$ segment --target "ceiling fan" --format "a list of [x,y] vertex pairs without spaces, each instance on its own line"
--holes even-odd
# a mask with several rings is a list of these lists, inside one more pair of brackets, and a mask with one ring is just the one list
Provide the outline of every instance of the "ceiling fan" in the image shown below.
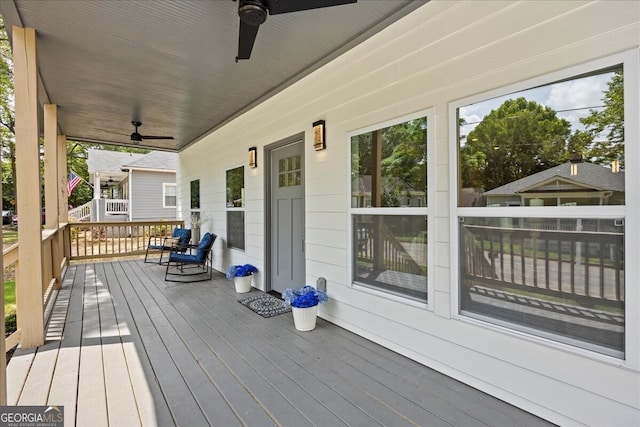
[[272,15],[287,13],[319,8],[329,7],[357,2],[357,0],[239,0],[238,13],[240,21],[238,55],[236,58],[236,62],[250,58],[252,49],[256,38],[259,26],[266,21],[267,14]]
[[131,142],[137,143],[141,142],[146,139],[167,140],[172,140],[175,139],[171,136],[164,136],[146,135],[142,135],[138,132],[138,128],[143,124],[138,121],[132,121],[131,123],[135,128],[134,132],[130,136]]

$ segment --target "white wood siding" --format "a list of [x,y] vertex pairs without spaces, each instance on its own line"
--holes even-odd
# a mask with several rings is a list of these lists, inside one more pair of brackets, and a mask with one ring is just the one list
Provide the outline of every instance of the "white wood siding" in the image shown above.
[[[211,219],[205,228],[218,234],[213,262],[220,271],[233,263],[252,262],[263,272],[265,249],[263,147],[304,130],[306,137],[306,281],[312,285],[319,276],[327,278],[330,301],[319,311],[322,317],[553,422],[566,425],[639,425],[640,415],[639,339],[628,334],[626,361],[620,361],[462,319],[456,315],[450,260],[457,249],[451,241],[450,220],[456,209],[450,205],[449,146],[455,138],[450,133],[449,102],[630,49],[637,49],[640,41],[640,1],[575,2],[431,1],[417,11],[210,135],[181,154],[177,189],[183,217],[189,212],[189,181],[200,178],[201,210]],[[427,309],[350,287],[349,271],[349,145],[346,133],[428,108],[434,108],[435,158],[429,160],[437,178],[428,185],[435,190],[435,284],[435,295]],[[258,169],[245,168],[247,238],[246,252],[225,250],[225,170],[246,162],[248,147],[258,146]],[[627,285],[627,328],[637,334],[640,320],[638,291]],[[318,119],[326,120],[327,150],[313,151],[311,124]],[[261,272],[255,279],[258,287],[264,284]],[[640,240],[640,236],[628,235],[628,239]],[[640,167],[640,161],[627,167]]]
[[176,219],[176,208],[163,208],[163,183],[175,183],[175,176],[174,172],[168,173],[161,172],[141,171],[136,170],[131,173],[131,186],[132,192],[129,199],[130,203],[131,220],[138,221],[165,219]]

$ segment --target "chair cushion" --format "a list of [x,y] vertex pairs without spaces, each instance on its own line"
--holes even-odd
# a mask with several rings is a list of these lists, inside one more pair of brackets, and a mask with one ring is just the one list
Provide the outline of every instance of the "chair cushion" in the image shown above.
[[206,258],[207,254],[211,247],[213,242],[213,236],[207,232],[202,238],[197,247],[197,252],[195,256],[198,260],[202,261]]
[[176,253],[172,253],[170,256],[170,262],[189,263],[193,264],[194,263],[198,264],[202,262],[201,261],[197,259],[195,255],[184,254]]
[[173,232],[173,237],[175,237],[179,239],[178,244],[180,246],[186,246],[189,242],[191,238],[191,229],[175,228]]

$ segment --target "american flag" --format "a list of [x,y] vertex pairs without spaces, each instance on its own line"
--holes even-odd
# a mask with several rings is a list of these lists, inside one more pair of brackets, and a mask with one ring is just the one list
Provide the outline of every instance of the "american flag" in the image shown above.
[[83,179],[72,171],[71,171],[68,179],[67,186],[67,196],[71,195],[72,192],[78,184],[79,185],[83,180]]

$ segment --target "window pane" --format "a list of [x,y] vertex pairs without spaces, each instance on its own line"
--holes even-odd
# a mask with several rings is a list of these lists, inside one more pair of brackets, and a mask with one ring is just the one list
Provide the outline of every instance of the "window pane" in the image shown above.
[[176,193],[176,186],[173,184],[165,184],[163,185],[164,193],[164,206],[167,207],[175,207],[177,202]]
[[227,248],[234,248],[244,250],[245,248],[244,211],[227,211]]
[[427,118],[420,118],[382,129],[351,137],[352,189],[352,207],[425,207],[427,186],[426,180],[427,170]]
[[459,205],[464,207],[592,205],[621,205],[625,204],[624,155],[624,88],[622,67],[618,67],[488,100],[458,108],[459,136],[459,164],[460,172]]
[[199,180],[193,180],[190,184],[190,197],[191,209],[199,209],[200,207],[200,197],[199,184]]
[[243,207],[244,197],[244,166],[243,166],[226,171],[226,207]]
[[353,215],[354,267],[354,282],[424,302],[427,298],[427,222],[424,216],[358,215]]
[[624,357],[625,308],[624,303],[624,223],[623,219],[537,218],[493,218],[465,217],[460,219],[460,281],[461,309],[465,314],[478,315],[485,320],[556,340],[618,357]]

